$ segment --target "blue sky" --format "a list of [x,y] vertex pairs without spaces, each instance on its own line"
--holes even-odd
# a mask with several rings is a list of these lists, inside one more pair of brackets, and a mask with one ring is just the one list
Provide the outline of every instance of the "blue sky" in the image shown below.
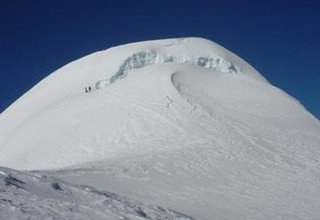
[[153,39],[192,36],[204,37],[212,40],[231,50],[254,66],[261,73],[274,85],[282,89],[297,99],[318,118],[320,117],[320,2],[315,0],[295,1],[243,1],[239,0],[211,1],[148,1],[144,0],[132,1],[110,0],[103,1],[63,0],[47,1],[33,0],[27,1],[12,0],[8,1],[0,1],[0,79],[1,83],[0,92],[0,113],[19,97],[46,76],[58,68],[87,54],[113,46],[126,43]]

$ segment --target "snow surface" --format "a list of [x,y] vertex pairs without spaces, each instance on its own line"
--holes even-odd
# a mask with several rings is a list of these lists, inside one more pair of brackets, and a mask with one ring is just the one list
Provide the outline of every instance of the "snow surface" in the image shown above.
[[193,218],[183,214],[170,210],[165,209],[154,205],[147,205],[113,193],[105,191],[100,191],[91,187],[83,185],[72,185],[61,181],[49,176],[43,175],[39,172],[35,173],[22,172],[6,168],[0,167],[0,215],[1,219],[81,219],[85,220],[90,219],[135,219],[139,220],[144,219],[169,219],[192,220]]
[[[199,219],[320,219],[320,193],[320,123],[299,102],[271,84],[252,67],[242,59],[211,41],[200,38],[182,38],[135,43],[112,48],[88,56],[64,66],[44,79],[0,115],[0,165],[23,170],[54,170],[41,172],[74,185],[83,184],[124,195],[146,204],[157,204]],[[91,93],[83,92],[86,85],[95,88]]]

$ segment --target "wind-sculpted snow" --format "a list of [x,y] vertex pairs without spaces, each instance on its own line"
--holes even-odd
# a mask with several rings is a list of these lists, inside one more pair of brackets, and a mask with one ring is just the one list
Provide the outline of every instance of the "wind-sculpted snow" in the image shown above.
[[23,172],[1,167],[0,168],[0,219],[79,219],[111,219],[151,219],[157,220],[164,219],[169,219],[192,220],[193,218],[180,213],[153,205],[146,205],[140,202],[106,191],[101,191],[89,186],[81,185],[72,185],[55,178],[46,175],[39,172],[34,173],[30,172]]
[[238,67],[231,63],[217,56],[207,57],[202,57],[192,58],[189,56],[167,55],[162,55],[153,50],[143,51],[136,53],[126,59],[120,66],[118,70],[111,78],[98,81],[95,88],[100,89],[112,83],[117,80],[125,77],[130,74],[136,69],[144,67],[150,65],[154,64],[171,63],[185,63],[210,69],[215,70],[222,73],[228,73],[232,74],[237,73],[243,73]]

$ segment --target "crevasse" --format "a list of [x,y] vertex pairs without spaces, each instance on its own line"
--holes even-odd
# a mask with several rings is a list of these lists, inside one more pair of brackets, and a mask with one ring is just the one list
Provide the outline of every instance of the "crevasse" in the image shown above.
[[203,57],[192,58],[188,56],[182,55],[170,55],[164,56],[160,54],[153,50],[149,50],[147,51],[142,51],[135,53],[126,59],[124,61],[120,66],[117,72],[111,77],[107,79],[103,79],[96,82],[96,89],[101,89],[114,82],[119,79],[123,78],[132,73],[135,69],[144,67],[150,65],[154,64],[171,63],[186,63],[210,69],[216,70],[223,73],[243,73],[238,67],[231,63],[217,56]]

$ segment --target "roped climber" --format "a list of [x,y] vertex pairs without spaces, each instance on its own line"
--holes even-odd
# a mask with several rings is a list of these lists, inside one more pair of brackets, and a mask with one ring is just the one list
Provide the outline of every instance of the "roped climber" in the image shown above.
[[85,91],[86,93],[91,92],[91,86],[87,86],[89,87],[85,87]]

